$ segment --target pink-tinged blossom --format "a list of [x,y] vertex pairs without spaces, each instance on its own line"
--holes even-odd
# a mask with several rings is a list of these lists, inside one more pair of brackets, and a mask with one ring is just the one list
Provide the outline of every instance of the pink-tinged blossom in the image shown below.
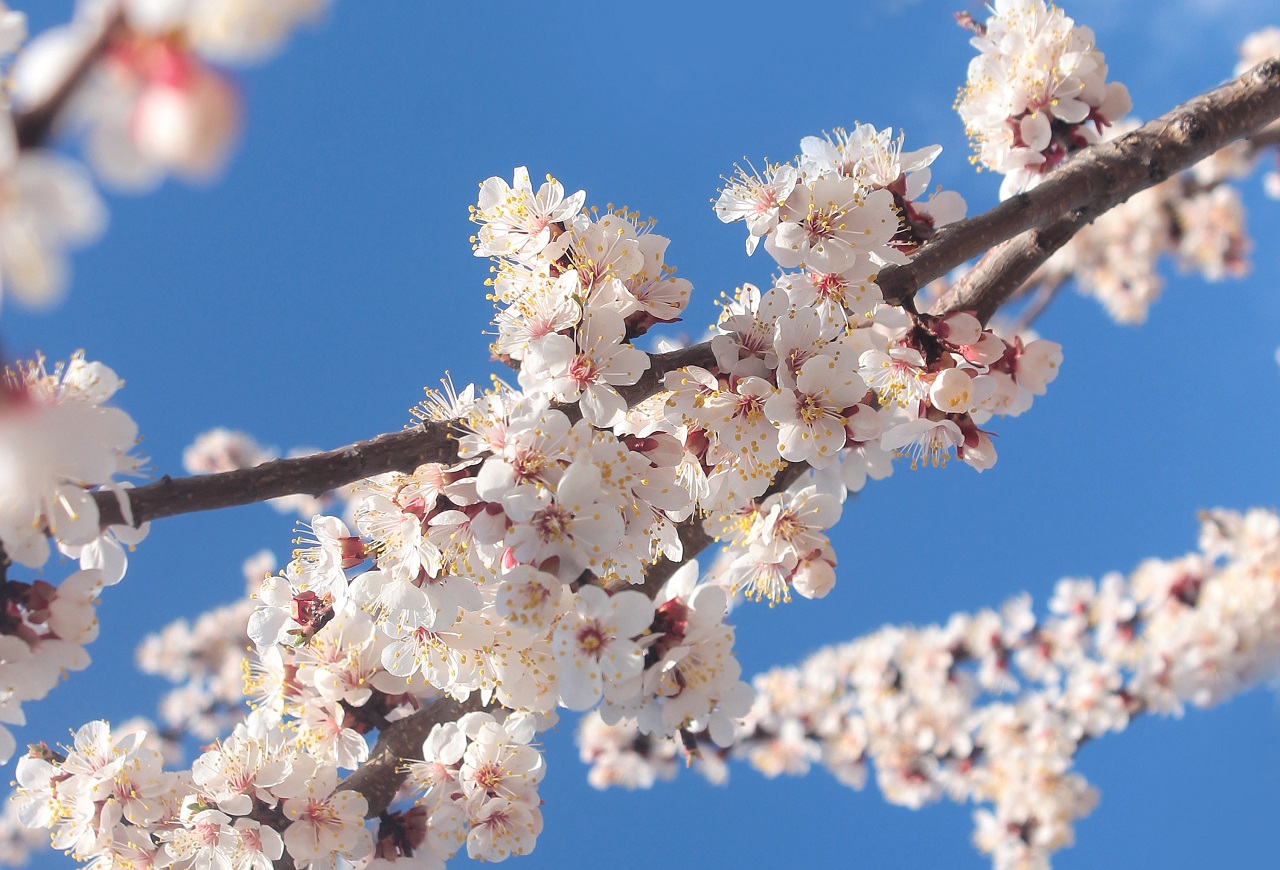
[[857,261],[841,273],[825,272],[812,269],[792,274],[783,274],[775,284],[787,292],[792,304],[799,308],[815,308],[823,322],[843,326],[852,323],[855,327],[862,321],[869,319],[876,308],[883,300],[879,287],[873,282],[879,268],[868,257]]
[[271,870],[283,855],[284,845],[281,835],[272,828],[250,819],[243,818],[235,820],[232,826],[237,840],[233,853],[233,861],[237,870]]
[[478,803],[472,815],[471,826],[467,839],[468,857],[485,861],[502,861],[511,855],[524,855],[532,850],[543,825],[541,811],[535,806],[530,806],[500,798],[494,798]]
[[579,402],[585,420],[602,428],[612,426],[626,411],[626,403],[616,390],[616,386],[633,385],[650,366],[648,355],[624,341],[625,327],[621,315],[610,309],[590,308],[578,328],[576,340],[559,334],[549,336],[529,348],[520,375],[521,385],[532,392],[546,392],[558,402]]
[[621,209],[596,216],[593,208],[593,218],[583,214],[575,219],[567,236],[568,247],[565,253],[572,268],[576,269],[580,284],[579,295],[589,307],[598,308],[597,293],[606,292],[616,299],[616,292],[607,289],[612,282],[629,280],[643,268],[644,261],[639,242],[639,230],[648,230],[649,223],[645,222],[638,228],[631,215]]
[[540,804],[536,789],[545,774],[545,762],[540,752],[528,744],[533,735],[533,724],[524,717],[513,716],[501,725],[496,722],[482,724],[470,741],[463,755],[458,776],[463,791],[470,799],[483,798],[501,798],[531,807]]
[[[5,372],[0,409],[0,540],[9,557],[29,567],[40,567],[50,552],[45,529],[60,543],[80,545],[91,543],[100,533],[97,507],[88,489],[111,483],[115,475],[134,472],[142,460],[129,455],[138,435],[136,425],[124,411],[100,405],[121,383],[110,369],[77,356],[48,374],[43,360]],[[82,373],[101,367],[91,389],[81,385]]]
[[510,300],[510,306],[499,311],[495,319],[498,335],[492,347],[496,354],[515,360],[523,360],[529,347],[547,337],[573,329],[582,320],[582,308],[577,298],[579,291],[579,280],[576,271],[569,270],[553,280],[550,276],[534,282],[517,297]]
[[867,392],[867,386],[856,373],[842,370],[834,358],[827,356],[815,356],[804,363],[799,372],[794,390],[784,390],[770,397],[765,403],[764,412],[779,428],[779,451],[782,457],[792,461],[806,461],[818,468],[835,461],[837,451],[845,444],[845,410],[858,402]]
[[238,845],[238,838],[229,823],[229,817],[213,808],[194,813],[185,826],[159,834],[165,843],[164,850],[172,860],[190,862],[191,866],[207,867],[211,870],[232,870],[232,856]]
[[886,351],[875,349],[866,351],[859,356],[859,372],[869,387],[875,391],[881,405],[896,404],[903,409],[911,409],[927,395],[929,387],[922,378],[925,360],[918,350],[895,344]]
[[580,211],[585,198],[584,190],[566,196],[562,185],[549,175],[535,194],[527,168],[517,167],[511,186],[499,177],[491,177],[481,184],[478,204],[472,210],[472,220],[481,225],[475,245],[475,255],[480,257],[507,256],[527,262],[542,254],[547,247]]
[[727,180],[715,205],[716,215],[724,224],[744,220],[748,230],[746,248],[748,255],[754,253],[760,239],[773,231],[778,223],[780,211],[796,187],[798,176],[796,168],[789,164],[767,164],[763,174],[737,167],[734,176]]
[[559,690],[563,703],[571,710],[586,710],[598,703],[602,697],[619,698],[638,689],[637,681],[643,668],[643,652],[634,640],[653,622],[654,608],[652,601],[637,591],[622,591],[611,596],[599,587],[587,586],[577,592],[574,608],[556,627],[553,639],[556,660],[559,665]]
[[572,462],[562,476],[554,492],[538,489],[509,500],[506,510],[514,523],[508,541],[515,559],[525,564],[537,564],[553,558],[580,569],[589,565],[599,565],[621,541],[625,528],[623,519],[612,499],[602,490],[603,478],[599,467],[586,459]]
[[557,617],[567,610],[566,597],[567,586],[554,575],[539,570],[529,565],[517,565],[502,576],[497,592],[496,605],[498,614],[511,623],[539,634],[549,630]]
[[855,265],[860,254],[887,263],[906,261],[888,246],[899,227],[899,217],[895,208],[892,194],[885,190],[867,192],[854,180],[832,175],[799,186],[789,199],[777,229],[765,239],[765,248],[784,268],[805,267],[827,272],[841,272]]
[[924,417],[902,423],[887,431],[881,438],[881,446],[897,455],[909,457],[912,470],[930,466],[937,467],[946,465],[952,449],[964,444],[964,437],[957,423],[947,419],[933,420]]
[[782,289],[772,288],[763,294],[753,284],[744,284],[736,290],[731,300],[724,304],[717,326],[718,333],[711,338],[711,347],[718,366],[726,375],[768,377],[771,371],[777,368],[778,362],[773,340],[777,321],[789,311],[791,305],[786,292]]
[[1133,105],[1124,84],[1106,82],[1107,66],[1089,27],[1078,26],[1058,8],[1041,0],[1000,0],[982,30],[970,42],[980,53],[969,64],[968,79],[957,107],[983,166],[1006,175],[1000,191],[1002,199],[1035,185],[1070,152],[1099,141],[1101,129],[1121,119]]
[[337,769],[330,765],[320,764],[297,796],[286,799],[282,805],[284,815],[291,823],[285,830],[283,838],[285,847],[299,867],[332,868],[338,866],[340,857],[354,862],[363,859],[372,851],[373,843],[364,821],[368,800],[355,790],[333,791],[337,785]]

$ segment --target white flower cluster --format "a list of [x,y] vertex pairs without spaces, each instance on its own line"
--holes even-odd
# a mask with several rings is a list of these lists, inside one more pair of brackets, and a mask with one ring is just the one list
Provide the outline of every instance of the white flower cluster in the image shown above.
[[980,471],[993,465],[996,456],[989,434],[978,427],[993,415],[1020,414],[1056,375],[1062,350],[1051,341],[1006,344],[966,311],[940,317],[911,313],[884,303],[874,278],[881,265],[900,261],[938,224],[963,216],[963,203],[955,193],[941,192],[921,203],[936,147],[904,154],[889,132],[862,125],[824,139],[806,138],[797,166],[771,163],[762,176],[740,170],[724,189],[715,209],[723,221],[746,221],[751,249],[760,238],[781,266],[801,270],[782,273],[767,292],[747,284],[725,303],[712,346],[718,373],[691,366],[666,375],[666,420],[697,462],[685,461],[682,470],[700,509],[720,518],[717,533],[735,543],[741,554],[721,576],[733,588],[772,602],[789,599],[790,587],[809,597],[824,596],[834,582],[834,557],[820,532],[838,519],[838,503],[811,490],[753,505],[785,463],[803,462],[817,469],[839,466],[838,494],[890,473],[890,455],[909,456],[913,467],[944,464],[952,453]]
[[[1274,146],[1280,139],[1280,125],[1272,124],[1248,139],[1235,141],[1182,173],[1137,194],[1084,227],[1034,275],[1028,284],[1054,288],[1071,279],[1080,292],[1096,298],[1115,321],[1128,324],[1142,323],[1165,285],[1157,261],[1166,256],[1173,258],[1182,272],[1194,272],[1209,282],[1246,275],[1250,268],[1249,256],[1253,245],[1245,224],[1245,214],[1240,191],[1233,183],[1251,175],[1266,152],[1274,164]],[[1268,28],[1250,35],[1241,45],[1237,75],[1280,52],[1280,28]],[[1125,119],[1114,123],[1100,135],[1103,141],[1128,133],[1140,125],[1135,119]],[[1263,181],[1269,195],[1280,197],[1280,175],[1273,169]]]
[[1090,28],[1077,24],[1057,7],[1042,0],[995,0],[985,25],[973,23],[976,34],[970,43],[981,53],[970,62],[966,86],[962,90],[957,107],[982,165],[1005,176],[999,192],[1002,199],[1035,186],[1071,152],[1096,142],[1102,129],[1126,115],[1133,105],[1125,85],[1106,81],[1107,65]]
[[96,866],[182,866],[253,870],[270,870],[287,848],[298,866],[333,867],[339,858],[357,862],[372,853],[373,843],[363,821],[367,802],[358,792],[338,789],[337,766],[306,754],[305,747],[252,718],[197,759],[189,772],[164,772],[160,753],[146,744],[143,731],[113,736],[106,722],[90,722],[75,733],[73,745],[60,752],[41,745],[19,760],[17,770],[18,789],[13,799],[18,819],[26,827],[51,829],[52,845]]
[[[890,802],[915,808],[944,797],[991,807],[975,812],[975,842],[1000,868],[1046,867],[1050,853],[1073,842],[1072,824],[1096,804],[1097,794],[1071,766],[1082,742],[1123,729],[1141,712],[1180,715],[1187,704],[1205,708],[1274,676],[1280,657],[1280,518],[1273,511],[1253,510],[1243,514],[1218,510],[1204,515],[1199,552],[1171,561],[1147,560],[1128,577],[1112,573],[1100,581],[1061,580],[1045,617],[1036,618],[1025,595],[1008,602],[1001,610],[955,615],[945,626],[889,627],[849,644],[823,649],[797,668],[778,668],[755,679],[757,701],[734,751],[767,775],[802,774],[819,762],[842,782],[861,789],[872,761],[879,789]],[[645,756],[633,745],[627,762],[633,770],[644,766]],[[630,773],[631,781],[646,785],[643,774]]]
[[524,855],[532,850],[543,825],[537,788],[546,771],[543,755],[530,744],[537,732],[534,717],[513,713],[500,722],[490,713],[478,712],[464,715],[456,721],[436,725],[423,745],[423,761],[410,763],[410,779],[425,796],[421,805],[427,810],[427,831],[410,855],[425,849],[440,861],[453,855],[464,840],[470,858],[498,862],[512,855]]
[[[43,698],[67,671],[83,669],[90,662],[84,646],[97,636],[96,597],[102,588],[119,582],[126,570],[125,544],[131,545],[144,538],[148,528],[134,529],[127,525],[101,529],[93,489],[100,487],[117,491],[126,520],[130,511],[115,476],[135,472],[141,460],[129,454],[136,441],[136,426],[124,411],[103,405],[122,384],[112,370],[79,354],[50,373],[42,360],[5,370],[0,388],[0,544],[6,559],[29,568],[41,568],[50,556],[50,538],[64,555],[78,559],[80,568],[55,587],[41,578],[29,583],[8,577],[0,590],[3,606],[0,621],[0,723],[24,724],[22,702]],[[7,729],[0,725],[0,761],[9,759],[16,743]]]
[[880,300],[872,285],[876,265],[906,262],[906,256],[938,228],[965,216],[964,200],[954,191],[936,191],[926,199],[931,173],[929,167],[941,152],[941,145],[903,153],[903,136],[894,137],[892,127],[877,131],[871,124],[856,124],[852,132],[840,127],[824,137],[806,136],[794,164],[766,164],[764,172],[737,167],[714,206],[721,222],[745,221],[748,229],[747,253],[753,253],[761,239],[779,264],[786,268],[803,267],[813,286],[808,292],[825,313],[842,318],[841,303],[870,312]]

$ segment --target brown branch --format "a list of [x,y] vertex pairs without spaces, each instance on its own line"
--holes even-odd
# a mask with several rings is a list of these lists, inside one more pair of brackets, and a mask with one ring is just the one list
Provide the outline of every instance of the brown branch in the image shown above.
[[[411,471],[424,463],[457,461],[456,446],[445,423],[426,423],[407,430],[388,434],[333,450],[295,458],[273,460],[251,468],[213,474],[179,478],[164,477],[153,483],[127,491],[135,524],[173,515],[236,506],[299,493],[318,495],[362,478],[394,470]],[[95,496],[103,526],[125,523],[114,493],[99,491]]]
[[[1193,100],[1126,135],[1076,153],[1033,190],[1012,197],[986,213],[942,229],[936,239],[924,245],[908,265],[885,268],[877,278],[886,300],[900,305],[912,299],[920,287],[988,249],[1023,232],[1024,236],[988,256],[989,265],[969,282],[974,291],[948,305],[993,311],[1027,276],[1081,226],[1136,193],[1162,181],[1236,139],[1247,136],[1280,117],[1280,58],[1272,58],[1235,80]],[[299,459],[278,460],[251,469],[193,478],[167,478],[131,491],[136,523],[177,514],[251,503],[292,493],[319,493],[386,470],[411,471],[423,462],[448,462],[455,458],[443,427],[423,426]],[[712,359],[708,342],[653,357],[652,367],[636,385],[620,390],[630,405],[657,391],[664,373],[689,364],[709,365]],[[104,524],[122,522],[114,497],[100,495],[98,501]],[[984,290],[978,287],[979,276],[1009,269]]]
[[[411,472],[425,463],[452,463],[457,461],[457,450],[447,423],[427,422],[396,433],[389,433],[329,451],[293,458],[273,460],[254,467],[206,475],[173,478],[167,475],[155,482],[128,491],[135,525],[164,517],[255,503],[274,498],[301,493],[316,496],[358,480],[390,471]],[[619,389],[629,406],[659,391],[665,373],[690,365],[711,366],[714,362],[708,342],[651,356],[651,367],[636,385]],[[114,493],[98,492],[95,496],[103,526],[125,523]],[[564,410],[576,412],[576,405]]]
[[996,247],[986,255],[935,304],[936,313],[972,310],[985,326],[998,308],[1015,295],[1049,257],[1074,237],[1087,222],[1079,210],[1044,228],[1031,230]]

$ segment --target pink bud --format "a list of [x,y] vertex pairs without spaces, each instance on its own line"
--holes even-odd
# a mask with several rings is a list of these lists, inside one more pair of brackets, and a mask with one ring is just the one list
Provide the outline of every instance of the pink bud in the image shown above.
[[131,131],[137,148],[143,155],[180,175],[193,179],[205,179],[216,173],[225,162],[238,135],[240,115],[237,95],[229,83],[207,68],[195,68],[190,76],[176,81],[154,80],[144,88],[134,107]]

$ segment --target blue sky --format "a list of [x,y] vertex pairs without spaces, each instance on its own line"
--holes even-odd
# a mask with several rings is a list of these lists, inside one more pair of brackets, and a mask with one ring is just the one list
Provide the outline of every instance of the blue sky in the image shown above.
[[[709,207],[720,178],[741,156],[790,158],[802,136],[858,121],[904,128],[908,147],[943,144],[933,180],[963,192],[974,214],[994,204],[998,178],[971,170],[961,122],[950,108],[972,53],[947,4],[931,0],[790,7],[761,3],[343,3],[271,64],[242,75],[248,131],[225,177],[208,189],[169,184],[150,197],[110,197],[112,224],[101,244],[78,255],[69,299],[51,314],[4,310],[5,347],[22,356],[39,347],[55,360],[82,346],[128,380],[117,401],[138,420],[157,473],[180,473],[182,447],[215,424],[247,429],[268,445],[331,447],[400,427],[423,389],[449,370],[458,382],[487,379],[485,262],[471,257],[467,211],[480,180],[523,164],[587,191],[589,204],[627,203],[672,239],[667,258],[696,287],[686,329],[696,336],[713,316],[711,299],[743,281],[767,282],[771,260],[743,256],[741,227],[721,227]],[[998,423],[1000,463],[982,476],[957,463],[944,471],[906,472],[867,488],[833,536],[840,560],[838,587],[826,600],[736,611],[740,657],[748,675],[891,622],[928,623],[1029,590],[1042,607],[1056,579],[1130,568],[1147,555],[1174,556],[1194,546],[1197,509],[1277,504],[1280,373],[1272,357],[1280,338],[1280,250],[1271,242],[1280,204],[1263,199],[1256,178],[1244,191],[1257,248],[1249,279],[1212,285],[1174,274],[1145,327],[1116,327],[1092,301],[1067,293],[1041,321],[1042,334],[1064,344],[1063,373],[1026,417]],[[771,782],[739,764],[726,788],[712,788],[692,774],[644,793],[595,792],[586,785],[567,721],[545,737],[551,769],[542,790],[546,829],[525,867],[743,865],[987,866],[970,845],[970,809],[945,804],[914,813],[839,786],[823,773]],[[1149,721],[1085,747],[1078,765],[1103,798],[1057,866],[1253,866],[1274,860],[1273,826],[1280,803],[1280,716],[1274,692],[1263,690],[1179,722]],[[87,719],[149,713],[164,685],[132,670],[132,650],[147,631],[238,595],[241,560],[264,546],[287,554],[292,523],[264,506],[158,522],[121,585],[105,593],[94,665],[33,705],[18,740],[57,739]],[[1138,116],[1151,118],[1229,76],[1240,38],[1265,23],[1268,3],[1181,2],[1151,6],[1089,0],[1064,7],[1095,30],[1114,77],[1129,84]],[[43,0],[30,11],[34,30],[67,18],[70,2]]]

